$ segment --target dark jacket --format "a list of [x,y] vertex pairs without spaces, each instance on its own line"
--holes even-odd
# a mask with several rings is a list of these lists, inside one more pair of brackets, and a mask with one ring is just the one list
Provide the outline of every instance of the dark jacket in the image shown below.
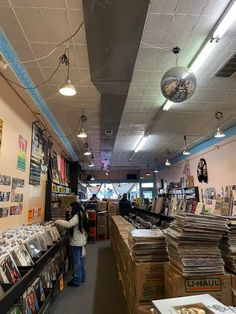
[[132,210],[131,204],[129,200],[125,198],[122,198],[119,202],[119,207],[120,215],[124,216],[125,215],[129,215],[130,212],[131,214],[131,208]]

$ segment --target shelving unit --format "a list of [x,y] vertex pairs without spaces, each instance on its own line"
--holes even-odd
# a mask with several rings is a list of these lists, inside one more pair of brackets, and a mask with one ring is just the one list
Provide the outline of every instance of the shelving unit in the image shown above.
[[175,219],[175,217],[173,216],[166,215],[161,213],[157,213],[150,211],[145,210],[137,208],[134,209],[136,214],[145,215],[147,218],[148,220],[148,217],[153,217],[158,219],[158,226],[162,226],[166,225],[167,227],[167,224]]
[[[1,313],[7,313],[11,306],[13,306],[18,299],[23,295],[27,288],[31,286],[31,285],[34,281],[40,274],[49,261],[49,259],[53,257],[59,251],[62,246],[66,244],[66,240],[64,237],[61,239],[56,243],[42,256],[36,261],[34,267],[31,269],[14,285],[0,298],[0,305]],[[46,303],[40,308],[40,313],[44,313],[41,308],[46,308]],[[47,296],[45,302],[49,302],[50,296]]]

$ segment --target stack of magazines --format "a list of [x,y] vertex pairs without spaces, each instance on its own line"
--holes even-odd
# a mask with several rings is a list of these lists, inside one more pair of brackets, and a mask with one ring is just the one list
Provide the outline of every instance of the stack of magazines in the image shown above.
[[221,255],[221,252],[218,246],[223,234],[228,231],[227,219],[222,217],[209,215],[179,214],[167,230],[166,233],[167,242],[170,264],[180,271],[184,276],[212,274],[224,274],[224,262]]
[[163,232],[159,229],[136,229],[131,231],[129,238],[129,243],[133,253],[134,260],[140,262],[154,261],[157,262],[164,262],[168,261],[168,256],[166,248],[165,236]]
[[231,270],[231,271],[236,272],[236,218],[230,217],[229,220],[229,232],[225,233],[220,243],[220,247],[225,264],[226,267]]

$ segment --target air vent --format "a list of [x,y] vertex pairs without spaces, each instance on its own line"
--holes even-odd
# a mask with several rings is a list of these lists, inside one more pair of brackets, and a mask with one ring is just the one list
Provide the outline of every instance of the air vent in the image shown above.
[[217,77],[224,77],[226,78],[232,76],[236,71],[236,53],[234,53],[226,62],[217,72],[215,75]]
[[113,130],[105,130],[104,132],[106,136],[111,137],[113,134]]

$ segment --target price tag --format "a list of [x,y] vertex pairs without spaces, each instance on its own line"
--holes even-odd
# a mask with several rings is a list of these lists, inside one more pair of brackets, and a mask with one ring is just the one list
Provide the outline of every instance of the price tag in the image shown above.
[[62,291],[64,290],[64,281],[63,274],[60,274],[59,281],[59,290]]

